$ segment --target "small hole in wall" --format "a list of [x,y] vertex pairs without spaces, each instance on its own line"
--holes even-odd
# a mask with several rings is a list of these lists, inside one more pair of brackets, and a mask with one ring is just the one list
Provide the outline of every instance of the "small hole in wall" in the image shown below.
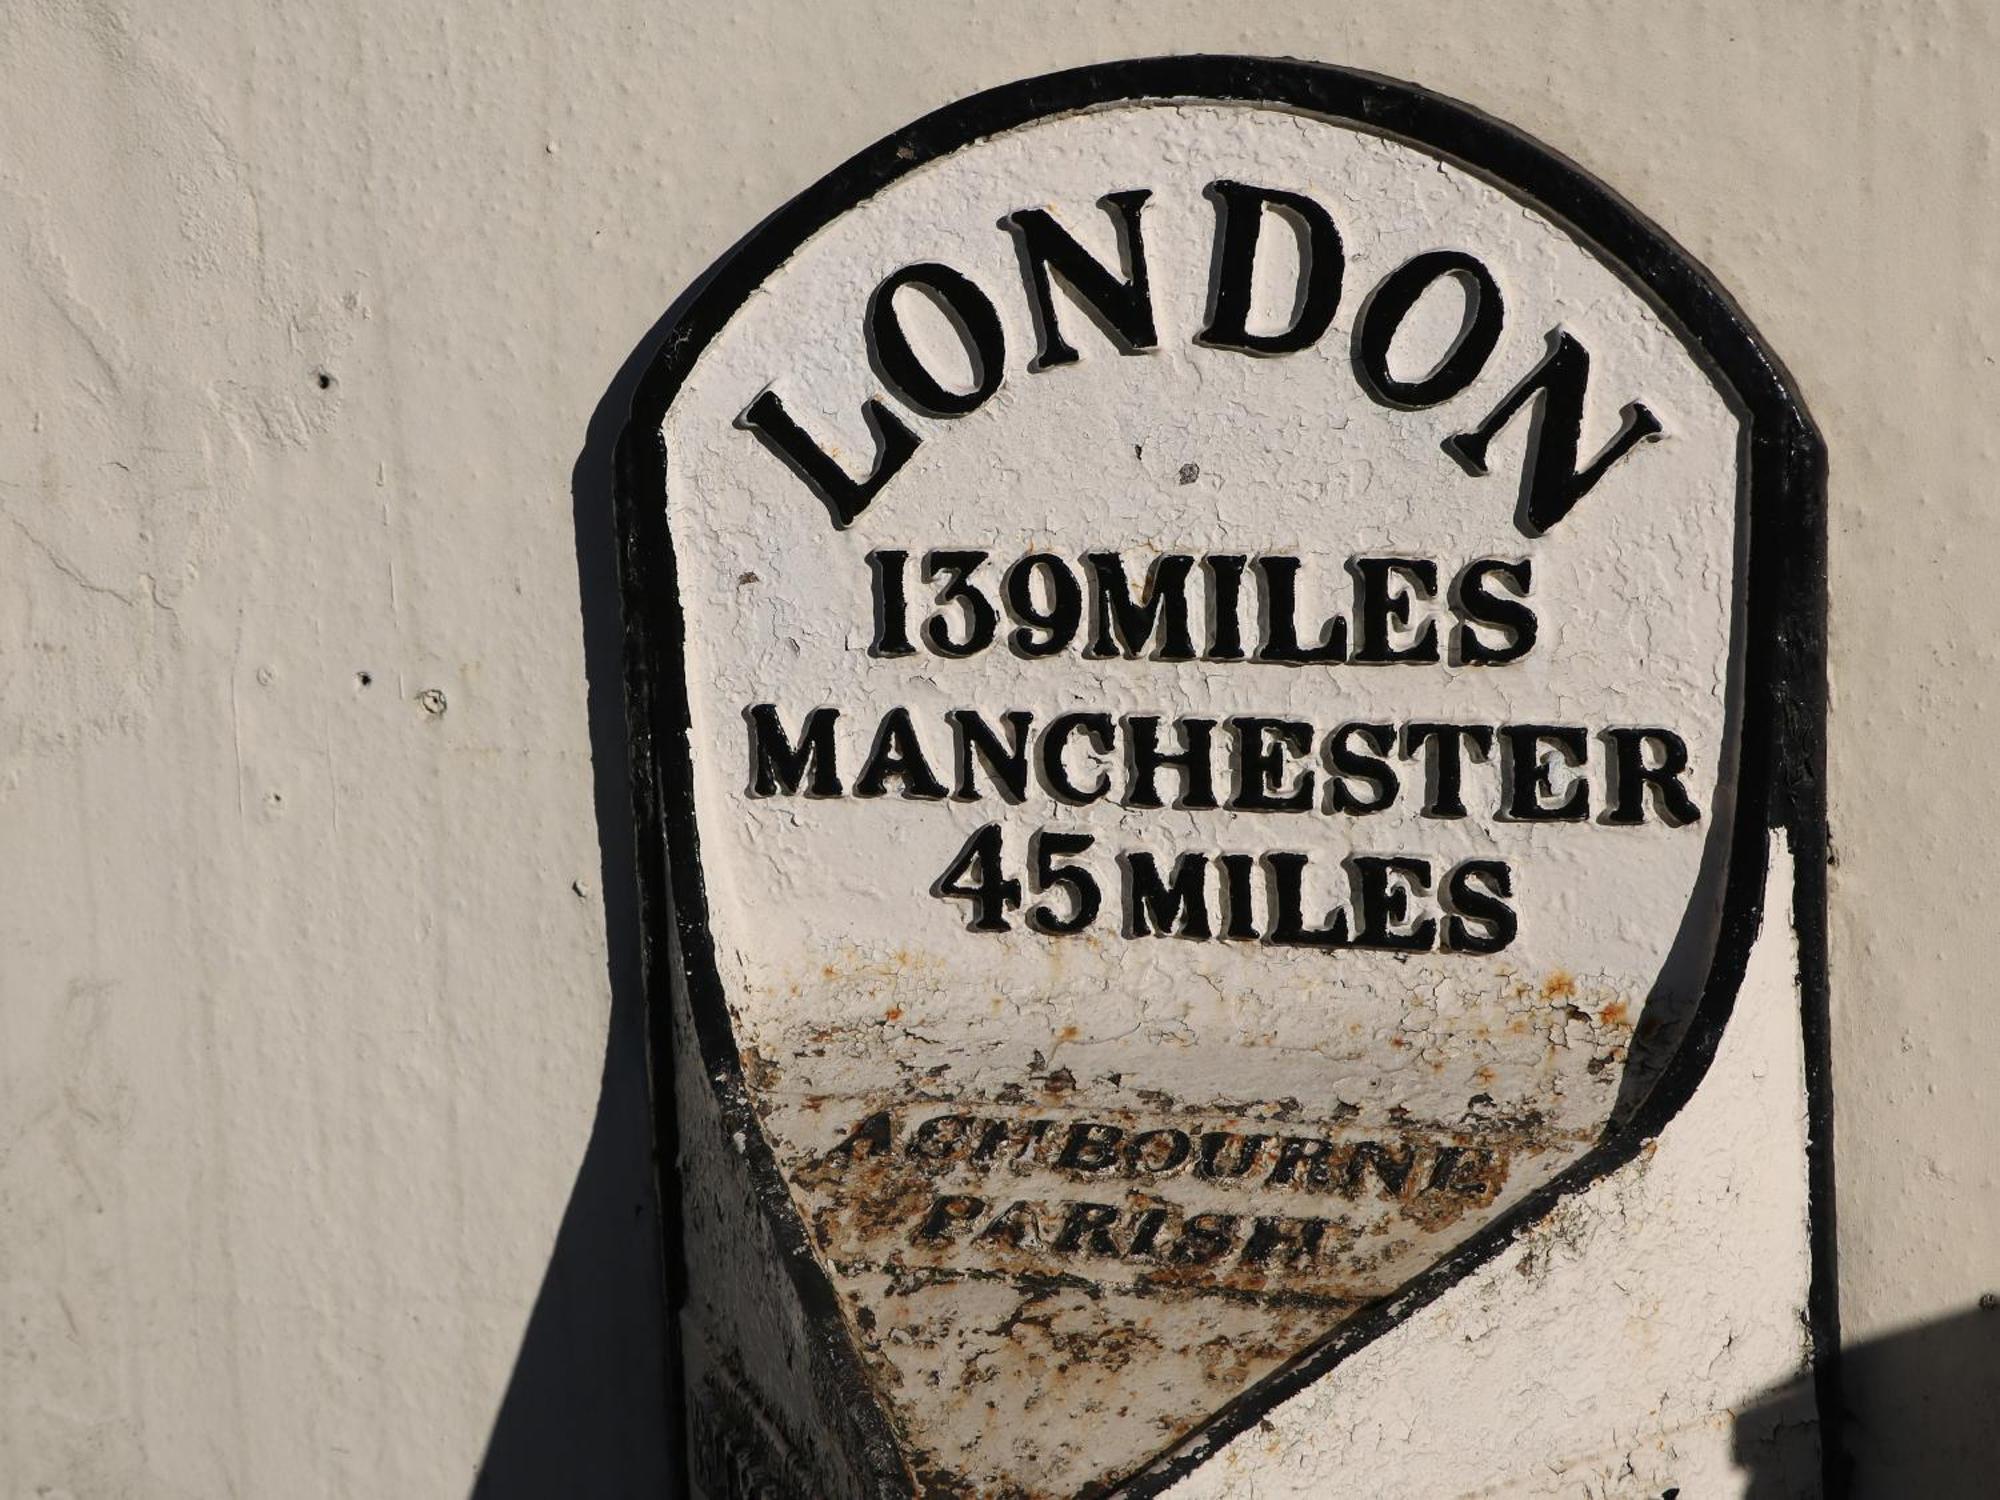
[[374,679],[369,671],[364,670],[356,673],[355,680],[358,687],[365,688],[371,685]]
[[320,390],[329,390],[335,383],[334,378],[329,372],[322,370],[317,373],[315,379]]

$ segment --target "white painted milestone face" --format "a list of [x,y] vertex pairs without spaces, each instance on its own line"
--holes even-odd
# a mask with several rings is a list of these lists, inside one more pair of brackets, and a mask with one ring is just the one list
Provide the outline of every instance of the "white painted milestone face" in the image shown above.
[[[1418,148],[1275,107],[1131,103],[1039,121],[926,163],[832,222],[766,281],[699,357],[666,418],[667,506],[684,622],[696,817],[716,957],[750,1093],[878,1386],[940,1493],[1068,1493],[1132,1469],[1575,1161],[1649,1081],[1633,1057],[1673,1038],[1705,967],[1724,796],[1738,546],[1739,422],[1684,341],[1583,243],[1503,190]],[[1439,250],[1463,254],[1396,322],[1393,272]],[[1339,275],[1331,326],[1288,353],[1243,348],[1309,325]],[[918,264],[951,268],[878,304],[871,364],[870,299],[887,277]],[[767,390],[795,425],[790,463],[769,418],[744,415]],[[969,411],[941,416],[908,373],[909,359]],[[1562,454],[1563,405],[1581,390],[1581,435]],[[1035,266],[1046,258],[1050,317],[1038,328]],[[1103,270],[1096,282],[1062,258],[1066,239]],[[1542,394],[1488,423],[1533,373]],[[1247,283],[1245,337],[1221,314]],[[801,469],[844,474],[823,499]]]

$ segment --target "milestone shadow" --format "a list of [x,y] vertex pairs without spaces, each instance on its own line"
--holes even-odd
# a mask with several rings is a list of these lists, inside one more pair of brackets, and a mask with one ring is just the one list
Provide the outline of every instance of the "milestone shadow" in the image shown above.
[[1893,1500],[1981,1500],[2000,1492],[2000,1307],[1984,1305],[1894,1334],[1844,1346],[1836,1359],[1835,1380],[1843,1413],[1821,1426],[1810,1376],[1770,1391],[1735,1417],[1734,1455],[1745,1476],[1744,1500]]
[[640,958],[642,941],[635,825],[628,755],[619,554],[614,495],[615,451],[640,379],[698,283],[663,316],[631,352],[596,407],[572,476],[573,519],[606,953],[611,1005],[598,1105],[586,1149],[471,1495],[473,1500],[545,1500],[550,1495],[661,1498],[685,1493],[680,1447],[678,1372],[648,1075],[649,1027]]

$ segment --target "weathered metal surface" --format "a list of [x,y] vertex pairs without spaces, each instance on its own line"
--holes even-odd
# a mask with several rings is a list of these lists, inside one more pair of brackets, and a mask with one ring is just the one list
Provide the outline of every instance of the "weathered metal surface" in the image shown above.
[[[1097,1492],[1131,1476],[1274,1377],[1590,1165],[1648,1101],[1705,998],[1723,1007],[1754,922],[1761,842],[1734,867],[1751,428],[1704,347],[1564,219],[1437,149],[1277,98],[1165,98],[1035,112],[942,147],[919,131],[793,213],[812,226],[697,307],[628,454],[636,610],[671,653],[636,701],[661,735],[684,1007],[678,1076],[690,1262],[689,1385],[710,1490],[751,1493],[802,1472],[822,1491],[1034,1496]],[[790,1278],[757,1290],[762,1260]]]

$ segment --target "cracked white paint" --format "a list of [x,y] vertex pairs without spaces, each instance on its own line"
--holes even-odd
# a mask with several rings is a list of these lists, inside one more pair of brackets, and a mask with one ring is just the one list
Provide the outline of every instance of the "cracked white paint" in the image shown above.
[[[1809,1354],[1802,1317],[1810,1269],[1801,1230],[1806,1214],[1804,1086],[1795,939],[1786,919],[1793,865],[1779,836],[1766,882],[1767,922],[1753,950],[1731,1021],[1701,1089],[1642,1156],[1563,1205],[1487,1266],[1283,1406],[1169,1493],[1177,1500],[1300,1500],[1362,1492],[1378,1500],[1428,1500],[1441,1495],[1650,1500],[1675,1489],[1689,1500],[1786,1500],[1819,1494],[1819,1456],[1809,1391],[1800,1382]],[[1724,1141],[1756,1142],[1755,1150],[1718,1151]]]

